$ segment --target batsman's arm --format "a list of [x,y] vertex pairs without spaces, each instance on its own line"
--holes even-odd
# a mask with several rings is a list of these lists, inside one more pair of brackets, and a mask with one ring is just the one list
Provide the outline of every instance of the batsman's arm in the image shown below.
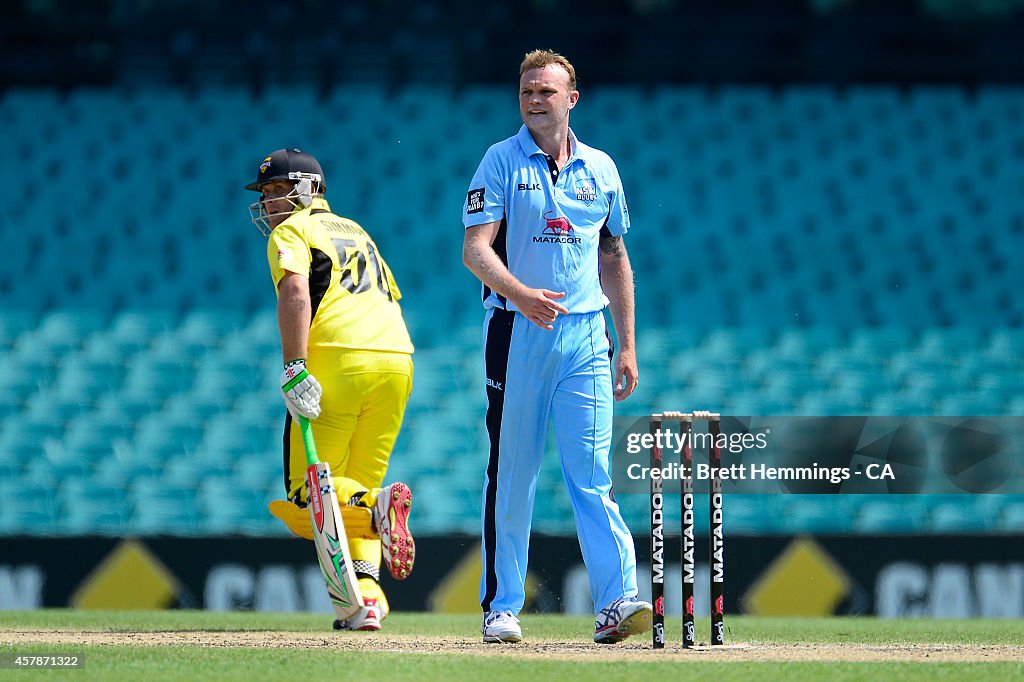
[[323,388],[306,367],[309,333],[312,311],[307,277],[288,272],[280,280],[277,312],[282,345],[284,367],[280,378],[283,398],[293,418],[297,419],[301,416],[314,419],[318,417],[321,410],[319,403]]
[[638,383],[638,371],[635,346],[635,305],[633,272],[622,236],[613,236],[603,229],[600,240],[601,284],[610,302],[609,307],[619,344],[614,365],[614,387],[616,400],[623,400],[634,391]]
[[288,271],[279,283],[277,313],[282,345],[283,359],[285,363],[298,359],[307,357],[309,330],[311,319],[311,305],[308,278]]
[[492,222],[466,228],[463,249],[463,261],[466,267],[489,288],[503,296],[514,305],[517,310],[532,322],[547,330],[553,329],[551,324],[558,314],[567,314],[568,310],[556,302],[565,296],[564,292],[555,292],[544,289],[533,289],[526,286],[511,273],[494,250],[493,243],[497,235],[500,223]]

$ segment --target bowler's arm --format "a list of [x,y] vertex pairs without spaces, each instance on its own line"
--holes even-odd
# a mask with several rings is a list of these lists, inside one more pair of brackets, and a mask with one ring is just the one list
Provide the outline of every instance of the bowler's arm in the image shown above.
[[526,288],[508,269],[492,246],[500,227],[500,222],[496,221],[466,228],[463,249],[463,264],[489,288],[508,299],[514,301],[518,293]]
[[616,400],[624,400],[633,392],[638,384],[638,370],[635,346],[635,311],[633,274],[624,242],[621,236],[613,236],[603,229],[600,239],[601,284],[610,302],[609,308],[619,344],[614,362],[614,384]]
[[492,222],[466,228],[464,237],[463,260],[466,267],[489,288],[503,296],[514,305],[517,310],[532,322],[547,330],[553,329],[552,325],[558,314],[567,314],[568,310],[555,301],[564,297],[564,292],[554,292],[544,289],[533,289],[526,286],[515,277],[501,260],[493,247],[501,222]]

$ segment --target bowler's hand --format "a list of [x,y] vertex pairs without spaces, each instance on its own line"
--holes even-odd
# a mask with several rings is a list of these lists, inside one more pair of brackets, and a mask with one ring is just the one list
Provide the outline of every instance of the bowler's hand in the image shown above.
[[638,368],[635,354],[631,351],[620,352],[615,357],[614,378],[613,388],[615,401],[623,401],[632,394],[638,385]]
[[539,327],[548,330],[553,330],[553,323],[559,314],[568,314],[569,310],[556,302],[565,297],[565,292],[555,292],[544,289],[531,289],[527,288],[514,299],[510,298],[518,311]]

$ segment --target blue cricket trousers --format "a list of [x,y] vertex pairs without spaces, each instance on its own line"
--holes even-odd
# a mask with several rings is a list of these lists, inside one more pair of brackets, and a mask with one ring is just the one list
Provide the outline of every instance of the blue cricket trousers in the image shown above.
[[588,571],[595,613],[617,598],[636,595],[636,563],[632,537],[611,494],[610,459],[613,401],[608,339],[602,311],[558,316],[551,331],[539,328],[517,312],[489,308],[483,325],[488,404],[486,420],[490,446],[483,496],[483,571],[481,579],[481,609],[518,613],[524,605],[529,543],[536,486],[546,441],[549,419],[553,419],[563,474],[569,492],[582,554]]

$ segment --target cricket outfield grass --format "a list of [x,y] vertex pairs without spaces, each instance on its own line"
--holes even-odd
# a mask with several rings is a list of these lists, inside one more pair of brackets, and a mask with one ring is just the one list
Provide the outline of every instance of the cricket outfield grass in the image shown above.
[[[679,650],[679,623],[669,622],[667,649],[653,652],[648,634],[612,647],[593,644],[590,618],[525,614],[522,619],[525,641],[517,646],[480,644],[478,615],[394,614],[379,633],[332,632],[329,615],[203,612],[199,611],[125,612],[51,610],[0,613],[0,654],[81,654],[82,668],[31,673],[108,680],[347,679],[431,682],[435,680],[603,680],[632,679],[755,680],[944,680],[983,679],[989,682],[1024,678],[1024,621],[831,619],[727,617],[727,646]],[[706,645],[709,622],[698,620],[698,642]],[[0,669],[0,679],[12,679],[20,673]]]

